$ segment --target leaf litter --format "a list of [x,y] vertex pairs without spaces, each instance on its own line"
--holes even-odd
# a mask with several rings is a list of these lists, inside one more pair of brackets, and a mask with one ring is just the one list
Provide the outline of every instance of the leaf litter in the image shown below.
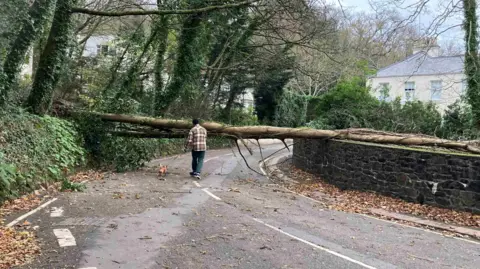
[[12,228],[7,228],[3,226],[0,226],[0,269],[4,269],[9,268],[27,263],[32,261],[40,252],[40,247],[38,246],[38,242],[33,232],[25,231],[18,231]]
[[[311,198],[317,199],[321,196],[327,196],[327,199],[321,199],[328,201],[327,206],[331,209],[348,212],[372,215],[371,208],[379,208],[388,211],[397,213],[408,214],[452,225],[452,224],[474,228],[480,228],[480,215],[476,215],[472,213],[413,203],[396,198],[386,196],[371,192],[365,192],[354,190],[343,190],[322,180],[319,176],[314,175],[294,167],[290,164],[286,164],[282,168],[291,178],[303,183],[302,184],[290,185],[286,187],[293,191],[302,194]],[[306,183],[302,178],[309,178],[314,179]]]
[[[40,205],[45,198],[49,198],[51,194],[56,193],[60,186],[59,182],[48,186],[42,186],[41,190],[37,190],[30,194],[25,195],[13,200],[6,201],[0,205],[0,269],[5,269],[25,264],[31,262],[41,251],[34,230],[38,229],[38,226],[32,227],[31,223],[25,221],[19,224],[14,228],[5,227],[3,218],[11,214],[22,211],[28,211]],[[104,173],[90,170],[77,173],[68,177],[71,182],[79,182],[104,179]]]

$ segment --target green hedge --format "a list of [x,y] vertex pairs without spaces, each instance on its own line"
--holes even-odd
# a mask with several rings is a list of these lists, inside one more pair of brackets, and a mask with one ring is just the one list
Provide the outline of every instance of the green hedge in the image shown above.
[[0,201],[16,197],[21,194],[35,189],[39,184],[63,179],[71,170],[85,162],[85,151],[81,146],[81,139],[72,123],[67,121],[47,116],[43,117],[35,116],[18,109],[0,111]]
[[[117,129],[122,124],[103,122],[98,118],[86,116],[77,118],[79,129],[83,136],[85,142],[84,146],[88,153],[89,165],[94,167],[101,168],[113,169],[119,172],[137,169],[142,166],[147,162],[155,158],[182,153],[184,147],[185,139],[158,139],[148,138],[142,139],[138,138],[120,137],[112,136],[104,130],[113,129],[116,125]],[[225,138],[208,138],[207,143],[210,149],[227,147],[231,143]]]

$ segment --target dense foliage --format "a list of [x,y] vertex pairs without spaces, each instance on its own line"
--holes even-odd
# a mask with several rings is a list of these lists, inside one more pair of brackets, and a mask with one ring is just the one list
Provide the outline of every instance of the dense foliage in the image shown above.
[[[478,117],[477,44],[476,31],[471,32],[467,43],[474,51],[466,60],[469,89],[467,99],[472,106],[454,104],[442,117],[433,105],[414,102],[404,104],[399,100],[384,103],[371,96],[365,85],[367,76],[411,53],[413,44],[421,35],[415,28],[400,23],[407,20],[386,7],[374,14],[345,14],[332,5],[319,5],[313,1],[255,1],[255,6],[242,4],[240,0],[215,0],[216,9],[210,9],[214,2],[195,0],[157,0],[156,9],[169,10],[168,14],[126,15],[125,11],[141,13],[152,8],[152,3],[136,0],[115,1],[53,0],[14,1],[0,6],[0,55],[0,106],[2,127],[17,121],[21,123],[14,130],[28,134],[15,136],[5,127],[0,137],[7,141],[1,157],[4,197],[32,188],[31,173],[38,173],[42,183],[49,175],[56,179],[79,162],[77,158],[86,158],[93,166],[114,168],[119,171],[137,168],[156,156],[177,153],[183,149],[183,139],[140,139],[118,136],[118,131],[139,131],[138,126],[100,122],[95,118],[82,116],[69,123],[49,116],[39,117],[27,114],[22,109],[37,115],[53,115],[61,117],[67,114],[60,108],[67,104],[68,110],[120,113],[182,119],[198,118],[236,125],[272,124],[277,126],[300,127],[307,125],[319,128],[335,129],[363,127],[389,131],[421,133],[457,139],[478,137],[473,118]],[[465,0],[465,28],[476,24],[475,1]],[[208,139],[211,147],[224,146],[229,141],[222,139]],[[42,145],[39,155],[17,153]],[[93,15],[85,10],[108,13]],[[22,73],[22,67],[31,66],[31,70]],[[70,154],[72,159],[65,160],[64,154]],[[58,141],[64,141],[61,146],[55,147]]]
[[38,185],[57,180],[61,180],[76,167],[84,163],[86,154],[81,145],[82,141],[75,128],[70,122],[47,116],[43,117],[32,115],[17,109],[6,111],[0,111],[0,200],[14,197],[20,194],[38,187]]
[[471,110],[468,105],[458,102],[449,107],[443,116],[439,113],[434,103],[424,103],[417,101],[403,103],[399,98],[390,102],[380,101],[370,94],[370,89],[366,87],[356,79],[340,82],[335,88],[319,97],[313,102],[309,102],[310,112],[316,114],[315,120],[311,121],[308,125],[315,128],[326,129],[368,128],[387,131],[405,133],[417,133],[431,135],[451,139],[477,139],[480,135],[475,126]]

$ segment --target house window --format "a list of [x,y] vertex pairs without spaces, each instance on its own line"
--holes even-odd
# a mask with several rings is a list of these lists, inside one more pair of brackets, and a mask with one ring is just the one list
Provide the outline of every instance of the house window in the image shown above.
[[109,54],[109,46],[107,45],[97,45],[97,55],[103,55],[105,56]]
[[381,101],[389,101],[390,84],[388,83],[381,83],[379,84],[378,95],[379,93],[378,98]]
[[405,101],[408,102],[413,101],[415,96],[415,82],[405,82]]
[[438,101],[436,100],[441,100],[442,90],[442,81],[438,80],[434,81],[431,81],[431,100]]

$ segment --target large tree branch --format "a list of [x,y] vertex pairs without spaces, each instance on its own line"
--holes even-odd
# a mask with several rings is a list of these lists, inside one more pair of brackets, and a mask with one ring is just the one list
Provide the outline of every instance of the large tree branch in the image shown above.
[[186,14],[191,14],[208,12],[218,10],[233,8],[237,7],[246,6],[255,3],[261,0],[248,0],[236,3],[221,5],[217,5],[194,9],[182,9],[174,10],[176,9],[164,10],[130,10],[119,12],[114,12],[94,10],[85,8],[75,7],[71,9],[71,13],[79,13],[100,16],[116,17],[125,16],[153,15],[157,14],[158,15]]
[[[480,148],[467,142],[446,140],[433,137],[427,137],[420,135],[402,134],[390,133],[360,129],[332,130],[322,130],[302,128],[290,128],[266,126],[245,126],[241,127],[224,125],[212,122],[206,122],[201,125],[211,133],[230,135],[238,137],[246,137],[258,139],[267,138],[275,138],[279,139],[294,138],[321,139],[340,139],[385,144],[416,146],[430,146],[461,150],[476,154],[480,154]],[[163,129],[168,130],[189,130],[192,124],[186,121],[165,119],[128,115],[114,114],[90,113],[90,115],[95,116],[105,121],[124,123]],[[143,132],[138,132],[138,136],[147,135]]]

